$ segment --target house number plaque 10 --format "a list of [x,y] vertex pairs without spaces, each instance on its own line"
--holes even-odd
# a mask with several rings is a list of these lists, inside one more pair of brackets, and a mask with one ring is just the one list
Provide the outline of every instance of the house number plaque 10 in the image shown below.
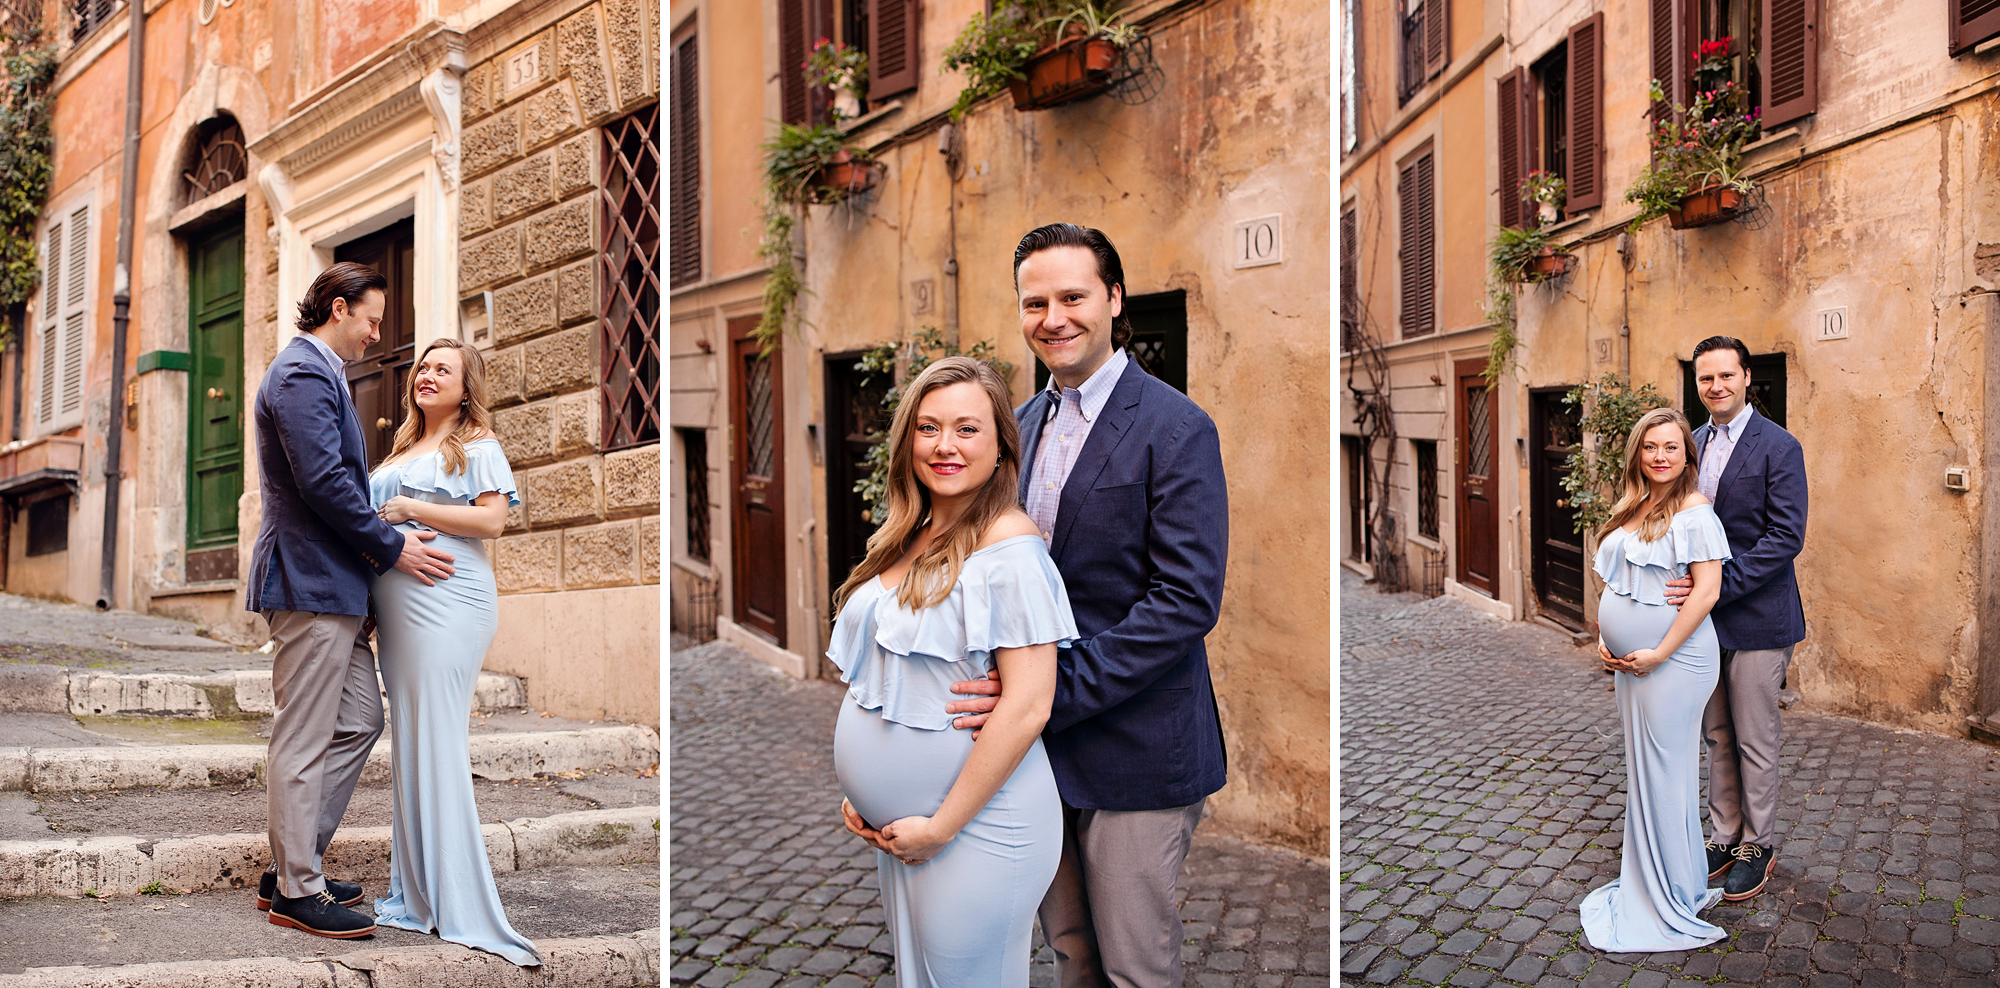
[[1281,240],[1282,214],[1275,214],[1248,220],[1239,221],[1234,224],[1232,244],[1233,267],[1237,269],[1277,264],[1282,261],[1282,247]]

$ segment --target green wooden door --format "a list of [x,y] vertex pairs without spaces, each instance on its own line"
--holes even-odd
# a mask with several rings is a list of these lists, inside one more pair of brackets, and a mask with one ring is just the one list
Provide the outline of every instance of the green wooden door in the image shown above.
[[191,242],[189,287],[191,368],[189,382],[187,581],[192,583],[235,577],[237,506],[242,489],[243,443],[243,285],[244,239],[241,227],[232,227]]

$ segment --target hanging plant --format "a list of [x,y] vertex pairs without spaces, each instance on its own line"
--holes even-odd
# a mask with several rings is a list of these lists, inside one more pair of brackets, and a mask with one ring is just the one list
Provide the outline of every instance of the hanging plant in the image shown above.
[[967,26],[943,53],[942,71],[963,71],[967,80],[950,112],[952,122],[960,122],[975,104],[1008,89],[1009,83],[1026,78],[1022,68],[1043,44],[1035,27],[1041,20],[1042,4],[1025,4],[1016,0],[995,0],[990,14],[974,13]]
[[[1004,379],[1012,378],[1012,362],[997,359],[997,348],[991,340],[980,341],[968,351],[947,343],[941,331],[933,326],[925,326],[907,342],[884,342],[863,353],[854,367],[864,375],[861,385],[864,389],[879,376],[896,382],[883,395],[883,422],[891,422],[902,397],[902,386],[935,360],[950,356],[966,356],[989,363]],[[888,507],[886,499],[889,452],[889,436],[880,432],[869,435],[871,445],[862,463],[868,472],[853,488],[870,506],[870,521],[877,526],[886,520]],[[907,353],[907,363],[901,381],[896,381],[897,364]]]
[[778,348],[791,325],[796,298],[804,290],[793,248],[798,211],[806,205],[838,202],[873,186],[881,165],[863,151],[849,145],[835,126],[781,124],[777,134],[762,146],[765,155],[763,205],[764,230],[756,253],[769,269],[765,279],[763,316],[752,334],[767,354]]
[[[0,143],[0,307],[24,304],[40,283],[40,262],[35,231],[50,185],[52,141],[50,123],[53,102],[48,90],[59,66],[55,47],[41,44],[39,34],[32,29],[4,40],[5,87],[0,90],[0,131],[12,139]],[[6,329],[0,329],[0,344],[5,342]]]

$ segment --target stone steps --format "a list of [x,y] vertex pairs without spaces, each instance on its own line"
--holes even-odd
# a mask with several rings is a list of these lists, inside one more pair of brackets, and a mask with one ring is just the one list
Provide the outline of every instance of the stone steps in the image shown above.
[[[0,988],[131,988],[138,985],[170,985],[174,988],[242,988],[247,985],[282,985],[300,988],[354,988],[371,985],[479,986],[483,988],[541,988],[553,984],[621,988],[662,984],[658,927],[627,934],[536,941],[545,963],[540,969],[521,969],[499,957],[440,941],[424,945],[359,951],[327,957],[279,956],[217,961],[167,962],[114,966],[35,967],[16,974],[0,974]],[[367,944],[380,937],[346,942]]]
[[[273,714],[275,708],[270,669],[236,670],[197,674],[164,672],[101,672],[90,669],[28,664],[0,669],[0,711],[66,713],[75,716],[155,716],[206,719]],[[525,689],[518,677],[482,672],[477,682],[471,708],[473,712],[494,712],[527,706]]]
[[[148,839],[130,835],[0,842],[0,898],[98,895],[129,896],[151,887],[186,892],[252,887],[271,860],[265,833],[228,833],[186,838]],[[562,865],[658,864],[660,811],[658,805],[581,811],[483,825],[482,833],[495,874]],[[323,870],[344,880],[365,881],[388,878],[391,827],[342,827],[325,855]]]
[[[0,790],[92,792],[150,786],[172,788],[259,785],[265,768],[266,747],[256,744],[192,745],[0,748]],[[659,736],[643,724],[588,728],[471,735],[470,744],[471,771],[475,776],[493,780],[521,779],[580,770],[645,768],[659,763]],[[387,733],[372,751],[361,779],[379,782],[390,777],[389,740]]]

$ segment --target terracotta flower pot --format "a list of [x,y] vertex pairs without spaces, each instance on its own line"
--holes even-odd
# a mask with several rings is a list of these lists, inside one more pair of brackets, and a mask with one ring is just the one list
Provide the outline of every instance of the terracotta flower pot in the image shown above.
[[1668,211],[1670,226],[1675,229],[1685,229],[1718,223],[1734,218],[1741,210],[1743,194],[1733,187],[1715,186],[1696,191],[1683,200],[1679,208]]
[[1094,37],[1089,39],[1071,38],[1036,53],[1023,68],[1025,78],[1009,82],[1016,110],[1033,110],[1044,109],[1105,91],[1112,85],[1112,74],[1122,60],[1123,50],[1103,38]]
[[1529,281],[1541,281],[1560,276],[1568,270],[1570,255],[1562,253],[1553,247],[1544,247],[1526,265],[1524,271]]
[[818,190],[835,193],[834,198],[844,197],[868,190],[874,186],[878,175],[877,163],[869,160],[856,158],[851,151],[844,150],[837,153],[821,170],[814,184]]

